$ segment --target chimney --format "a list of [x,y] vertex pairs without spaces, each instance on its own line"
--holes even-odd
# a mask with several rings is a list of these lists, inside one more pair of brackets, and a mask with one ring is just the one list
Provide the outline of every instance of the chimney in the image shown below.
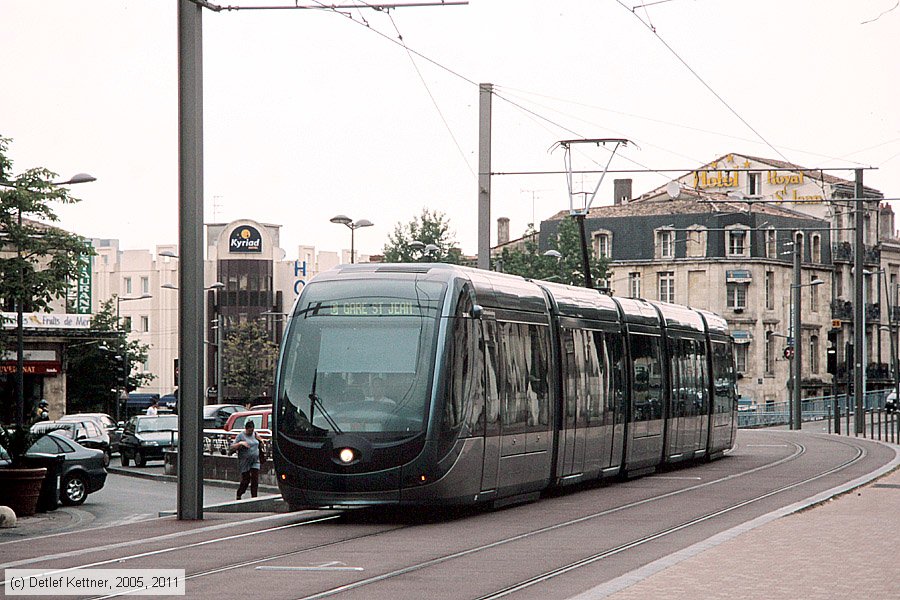
[[620,205],[628,203],[632,200],[632,179],[614,179],[614,205]]
[[497,244],[501,245],[505,244],[509,242],[509,218],[503,217],[497,218]]

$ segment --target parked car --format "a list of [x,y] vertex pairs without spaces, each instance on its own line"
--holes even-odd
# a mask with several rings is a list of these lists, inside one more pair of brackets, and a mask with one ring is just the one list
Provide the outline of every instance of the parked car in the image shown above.
[[106,432],[109,437],[110,447],[111,454],[117,453],[122,430],[116,422],[110,415],[103,413],[78,413],[76,414],[64,415],[58,420],[63,421],[77,421],[92,420],[98,424]]
[[43,421],[36,423],[31,427],[33,432],[48,432],[53,431],[70,439],[85,447],[100,450],[104,453],[104,466],[108,466],[112,452],[111,448],[110,437],[105,430],[100,427],[97,422],[91,419],[71,420]]
[[233,413],[228,419],[223,428],[227,431],[237,431],[244,428],[247,421],[252,420],[257,431],[264,430],[268,431],[271,427],[270,420],[272,409],[264,409],[262,410],[254,410],[238,412]]
[[85,502],[88,495],[99,490],[104,486],[107,476],[105,456],[102,450],[87,448],[63,435],[61,431],[53,431],[39,438],[30,448],[26,456],[35,458],[45,455],[62,455],[64,458],[59,475],[60,486],[59,491],[61,502],[66,505],[79,505]]
[[203,429],[222,429],[230,416],[234,413],[246,410],[243,406],[236,404],[212,404],[203,406]]
[[141,415],[132,417],[125,426],[120,440],[119,451],[122,466],[128,466],[131,460],[136,466],[143,467],[148,460],[164,460],[164,450],[176,447],[178,439],[178,416],[173,414],[161,414],[156,416]]

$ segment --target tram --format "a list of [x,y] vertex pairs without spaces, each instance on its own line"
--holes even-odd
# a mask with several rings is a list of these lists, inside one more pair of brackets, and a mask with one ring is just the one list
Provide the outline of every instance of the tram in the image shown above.
[[303,289],[292,311],[279,356],[273,430],[274,467],[282,495],[292,508],[380,505],[499,505],[535,499],[547,488],[622,475],[635,477],[667,463],[717,458],[734,445],[737,399],[732,340],[723,317],[673,304],[609,296],[598,291],[445,264],[346,264],[319,275]]

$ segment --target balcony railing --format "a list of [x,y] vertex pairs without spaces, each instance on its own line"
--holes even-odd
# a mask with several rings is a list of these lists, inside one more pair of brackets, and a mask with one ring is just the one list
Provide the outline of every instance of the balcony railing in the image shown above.
[[[838,319],[846,321],[851,321],[854,319],[853,302],[837,299],[831,302],[831,307],[832,319]],[[865,317],[867,321],[879,321],[881,317],[881,308],[879,303],[867,303],[865,311]],[[895,312],[898,318],[900,321],[900,312]]]
[[[854,257],[853,246],[850,242],[840,242],[832,245],[832,260],[835,262],[853,262]],[[867,265],[876,265],[880,264],[881,254],[881,250],[879,246],[864,246],[863,262]]]

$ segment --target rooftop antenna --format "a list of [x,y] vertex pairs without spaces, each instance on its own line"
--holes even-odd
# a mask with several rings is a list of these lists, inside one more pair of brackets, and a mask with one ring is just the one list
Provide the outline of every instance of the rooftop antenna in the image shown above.
[[[623,138],[594,138],[592,139],[576,139],[559,141],[552,147],[551,151],[559,147],[564,148],[564,156],[570,205],[570,216],[578,222],[581,241],[581,246],[584,280],[584,287],[593,288],[587,245],[585,226],[585,219],[609,168],[612,160],[620,146],[626,146],[631,142]],[[614,144],[606,165],[592,193],[574,191],[571,148],[579,144],[594,144],[605,148],[607,144]],[[576,209],[575,200],[575,194],[584,194],[584,206]]]

